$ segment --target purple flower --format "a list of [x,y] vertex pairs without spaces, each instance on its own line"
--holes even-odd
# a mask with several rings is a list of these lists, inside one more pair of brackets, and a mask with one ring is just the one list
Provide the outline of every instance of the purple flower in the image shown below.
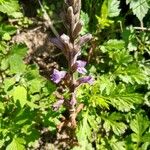
[[82,74],[86,74],[87,72],[88,71],[84,68],[86,64],[86,62],[81,60],[80,60],[76,61],[76,63],[77,71]]
[[62,99],[60,100],[59,100],[55,103],[53,105],[54,111],[57,111],[64,102],[64,100]]
[[79,85],[83,83],[89,83],[91,86],[94,82],[94,80],[92,76],[84,76],[86,77],[79,78],[77,81]]
[[55,70],[54,68],[53,73],[51,76],[51,80],[55,83],[57,84],[58,83],[65,77],[66,73],[66,71],[60,71],[56,69]]

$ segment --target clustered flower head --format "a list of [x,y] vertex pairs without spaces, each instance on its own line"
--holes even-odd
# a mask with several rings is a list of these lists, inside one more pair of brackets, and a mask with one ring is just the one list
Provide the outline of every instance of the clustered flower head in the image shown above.
[[[92,35],[91,34],[87,34],[82,36],[80,36],[80,32],[82,28],[82,22],[80,19],[81,0],[65,0],[64,10],[63,21],[64,19],[64,24],[67,30],[67,34],[63,34],[59,37],[55,38],[52,38],[51,41],[54,45],[60,49],[66,58],[68,62],[68,71],[60,71],[56,69],[53,70],[53,74],[51,75],[51,79],[54,83],[58,84],[59,83],[63,80],[68,80],[69,84],[66,85],[69,90],[71,96],[70,97],[69,104],[71,109],[74,108],[77,102],[76,97],[76,88],[80,85],[84,83],[87,83],[92,84],[94,80],[91,76],[83,76],[77,79],[74,79],[74,73],[77,72],[82,75],[85,75],[87,72],[86,68],[85,70],[86,63],[87,65],[86,61],[80,60],[78,60],[79,55],[80,57],[81,51],[81,47],[90,40],[92,39]],[[63,104],[65,100],[63,99],[59,100],[54,104],[54,108],[57,109]]]

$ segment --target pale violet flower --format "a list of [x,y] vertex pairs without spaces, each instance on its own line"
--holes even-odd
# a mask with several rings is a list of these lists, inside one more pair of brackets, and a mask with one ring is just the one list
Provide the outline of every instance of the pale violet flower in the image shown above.
[[91,86],[94,82],[94,78],[91,76],[87,76],[79,78],[77,82],[79,83],[79,85],[83,83],[89,83]]
[[76,63],[77,71],[82,74],[86,74],[87,72],[86,68],[85,70],[86,62],[85,61],[80,60],[76,61]]
[[56,69],[55,70],[54,68],[53,73],[51,76],[51,80],[55,83],[57,84],[58,83],[65,77],[66,73],[66,71],[60,71]]

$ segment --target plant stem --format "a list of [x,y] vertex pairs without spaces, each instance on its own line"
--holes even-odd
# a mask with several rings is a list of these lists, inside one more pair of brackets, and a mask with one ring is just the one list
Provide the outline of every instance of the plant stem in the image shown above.
[[44,14],[43,13],[43,17],[47,22],[52,31],[57,38],[59,38],[60,37],[57,31],[53,25],[53,24],[51,20],[51,19],[47,13],[40,0],[38,0],[40,6]]

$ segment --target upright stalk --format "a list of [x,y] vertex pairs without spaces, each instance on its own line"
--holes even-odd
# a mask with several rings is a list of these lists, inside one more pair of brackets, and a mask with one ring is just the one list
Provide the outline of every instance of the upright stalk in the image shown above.
[[69,114],[69,118],[64,118],[62,122],[59,127],[59,131],[63,129],[71,130],[70,131],[71,135],[68,136],[72,139],[72,134],[75,130],[77,125],[76,119],[77,115],[82,108],[84,104],[78,104],[78,102],[76,96],[76,91],[77,87],[84,83],[87,83],[92,84],[94,79],[90,76],[85,76],[78,78],[74,78],[74,73],[77,72],[81,74],[82,75],[84,75],[88,72],[85,68],[86,62],[78,59],[81,53],[81,46],[92,38],[92,34],[88,34],[81,36],[80,37],[80,32],[82,28],[82,22],[80,19],[81,0],[65,0],[64,3],[64,13],[63,17],[64,25],[65,26],[67,30],[67,34],[63,34],[59,37],[53,38],[52,37],[51,42],[55,45],[60,49],[61,49],[66,58],[68,62],[68,71],[61,71],[54,69],[51,79],[57,84],[61,83],[60,82],[64,83],[64,88],[65,86],[66,91],[68,91],[68,95],[70,95],[69,99],[65,99],[62,94],[63,99],[60,99],[53,105],[55,110],[59,109],[59,108],[63,103],[63,105],[66,109],[66,110]]

